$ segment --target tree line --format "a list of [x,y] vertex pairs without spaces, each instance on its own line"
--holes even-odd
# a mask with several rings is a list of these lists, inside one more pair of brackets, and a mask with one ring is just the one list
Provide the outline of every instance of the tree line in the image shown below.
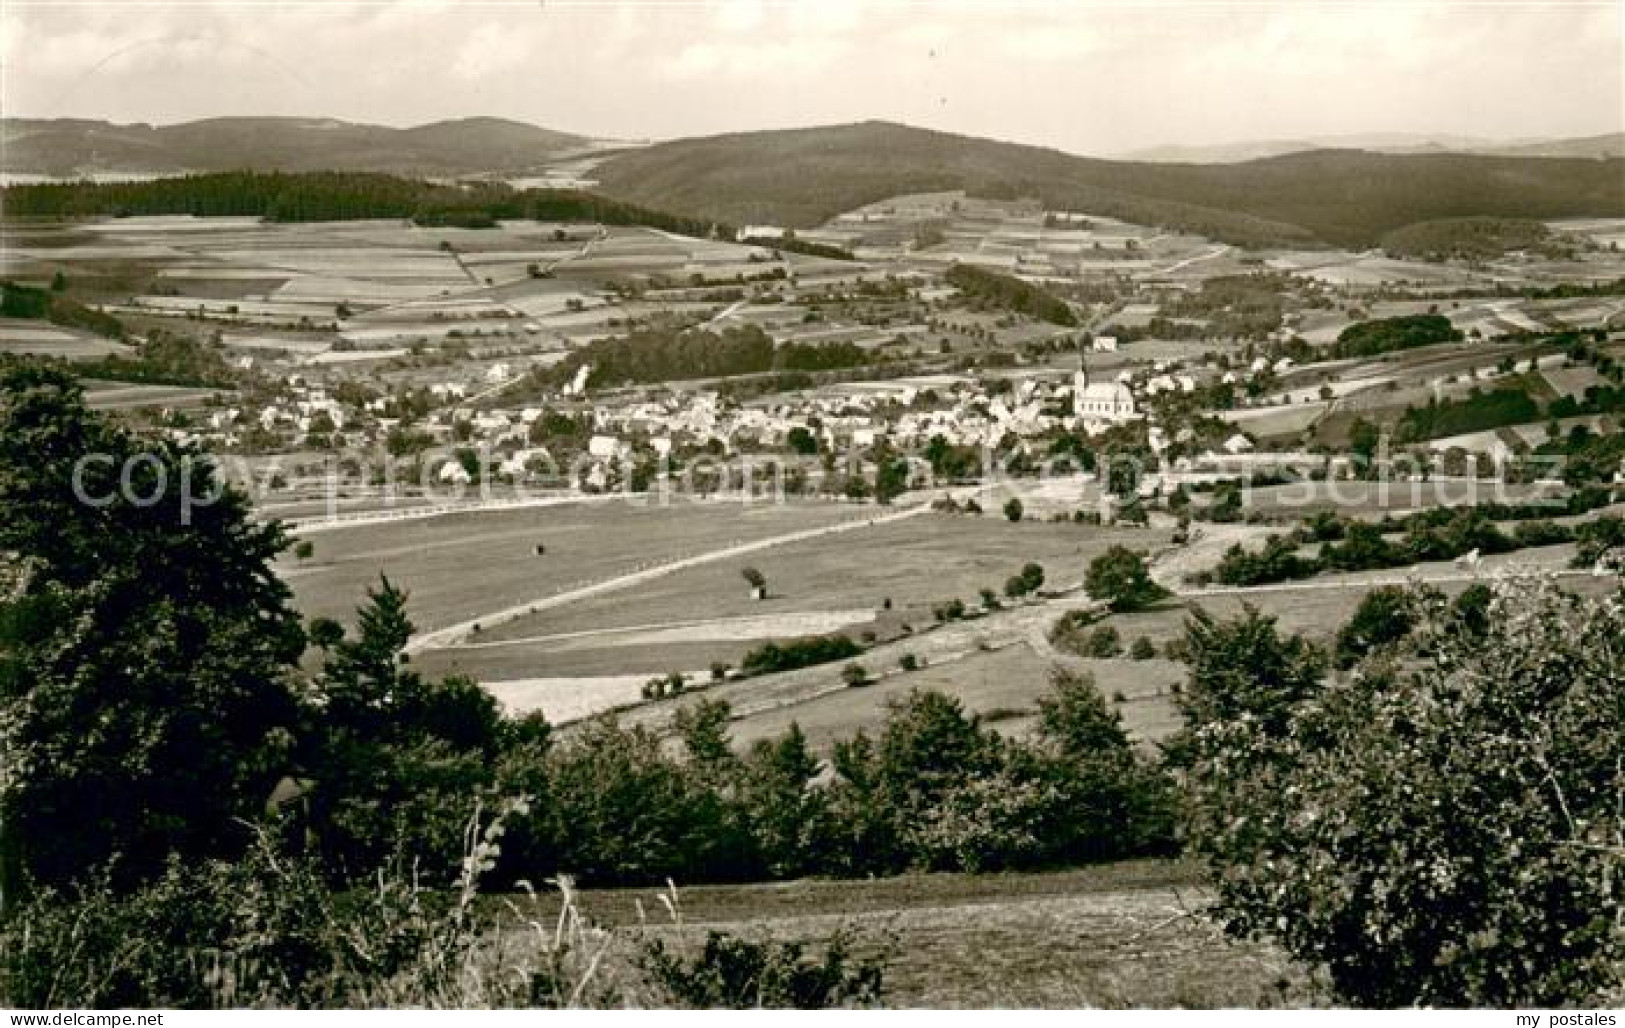
[[258,217],[278,223],[368,219],[410,219],[419,224],[490,228],[500,220],[531,220],[648,226],[690,236],[732,235],[726,226],[642,207],[577,190],[545,189],[520,190],[495,182],[439,184],[375,173],[308,172],[298,173],[241,171],[112,183],[79,182],[12,185],[0,190],[0,208],[10,217],[83,218],[169,215]]
[[1040,287],[1013,276],[965,264],[955,264],[944,276],[947,282],[975,301],[1024,314],[1040,320],[1063,326],[1075,326],[1078,321],[1069,304]]

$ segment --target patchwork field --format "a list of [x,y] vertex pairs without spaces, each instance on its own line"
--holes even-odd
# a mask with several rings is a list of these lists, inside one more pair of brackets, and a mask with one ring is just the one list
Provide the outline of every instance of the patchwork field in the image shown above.
[[223,394],[219,390],[173,386],[87,380],[83,382],[87,404],[93,410],[116,410],[140,407],[197,408],[203,406],[208,399]]
[[71,360],[83,360],[115,355],[129,355],[133,350],[124,344],[96,335],[35,320],[0,318],[0,353],[25,354],[56,357]]
[[[1103,695],[1123,715],[1125,727],[1135,739],[1154,741],[1165,737],[1178,725],[1170,690],[1185,677],[1183,665],[1163,660],[1137,661],[1126,659],[1060,661],[1039,653],[1024,640],[992,651],[973,651],[959,659],[906,672],[865,663],[866,668],[883,676],[867,686],[834,690],[807,701],[745,716],[731,724],[731,735],[740,746],[782,734],[795,722],[816,751],[827,753],[835,742],[853,737],[860,729],[873,734],[885,717],[888,706],[916,690],[931,690],[951,695],[1001,733],[1022,736],[1036,726],[1039,698],[1048,693],[1051,675],[1058,665],[1090,675]],[[827,669],[832,680],[837,669]]]

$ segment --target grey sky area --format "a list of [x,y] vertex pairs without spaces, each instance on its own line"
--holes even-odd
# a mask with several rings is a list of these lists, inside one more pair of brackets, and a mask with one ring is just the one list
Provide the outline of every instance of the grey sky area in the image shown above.
[[1621,130],[1625,114],[1625,3],[1385,3],[866,3],[825,0],[803,3],[269,3],[33,3],[7,0],[0,4],[0,101],[7,116],[79,116],[160,123],[224,115],[318,115],[399,126],[468,115],[497,115],[605,138],[660,138],[879,118],[1091,154],[1117,153],[1154,145],[1384,133],[1425,133],[1502,139],[1588,135]]

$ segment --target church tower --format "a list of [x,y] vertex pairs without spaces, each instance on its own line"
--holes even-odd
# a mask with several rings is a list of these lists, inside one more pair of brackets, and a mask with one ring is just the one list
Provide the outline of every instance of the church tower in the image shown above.
[[1089,384],[1087,361],[1087,352],[1080,351],[1079,367],[1074,376],[1073,392],[1074,404],[1074,414],[1079,415],[1086,413],[1085,399]]

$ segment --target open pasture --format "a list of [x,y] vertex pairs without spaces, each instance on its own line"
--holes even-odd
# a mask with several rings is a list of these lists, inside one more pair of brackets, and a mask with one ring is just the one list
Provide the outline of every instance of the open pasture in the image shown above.
[[[490,629],[483,641],[508,640],[628,626],[663,625],[693,620],[699,611],[709,620],[752,618],[766,626],[770,617],[826,612],[879,611],[888,598],[896,611],[918,611],[917,622],[928,624],[932,605],[956,598],[973,604],[981,587],[997,590],[1028,561],[1043,565],[1051,585],[1080,583],[1090,559],[1114,543],[1147,549],[1164,541],[1162,535],[1144,530],[1032,522],[1013,524],[994,514],[980,517],[932,514],[785,545],[739,559],[697,566],[626,591],[591,598]],[[768,599],[752,600],[739,570],[748,564],[759,569],[768,581]],[[778,637],[802,633],[779,631]]]
[[[368,586],[376,586],[380,573],[412,593],[410,612],[420,629],[431,630],[491,611],[636,571],[647,566],[746,542],[844,521],[856,516],[850,506],[814,503],[749,507],[736,503],[678,503],[665,508],[618,499],[467,513],[333,529],[312,535],[316,556],[302,564],[286,556],[279,566],[304,613],[349,619]],[[538,544],[547,547],[544,556],[533,552]]]

